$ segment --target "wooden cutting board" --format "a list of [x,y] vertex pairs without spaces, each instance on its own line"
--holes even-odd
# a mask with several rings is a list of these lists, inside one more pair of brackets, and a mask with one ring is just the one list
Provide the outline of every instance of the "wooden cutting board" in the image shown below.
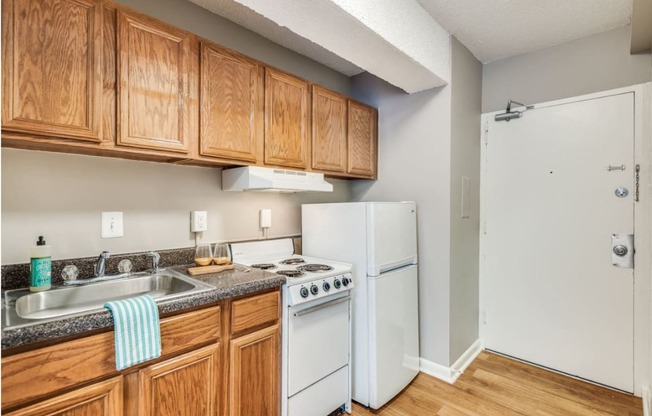
[[188,269],[188,273],[192,276],[207,274],[212,273],[217,273],[228,270],[232,270],[236,267],[232,264],[230,265],[212,265],[208,266],[192,267]]

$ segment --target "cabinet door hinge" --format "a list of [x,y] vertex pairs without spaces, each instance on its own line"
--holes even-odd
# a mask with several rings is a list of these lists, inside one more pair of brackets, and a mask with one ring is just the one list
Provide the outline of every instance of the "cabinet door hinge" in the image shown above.
[[488,143],[488,137],[489,127],[488,120],[485,121],[484,136],[484,144],[487,145]]

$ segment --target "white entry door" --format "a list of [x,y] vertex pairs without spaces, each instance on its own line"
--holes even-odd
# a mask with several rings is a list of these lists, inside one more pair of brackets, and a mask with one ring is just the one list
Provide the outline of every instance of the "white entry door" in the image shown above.
[[[484,261],[482,282],[484,301],[483,321],[486,348],[559,371],[633,393],[633,269],[615,267],[612,263],[612,234],[634,234],[634,93],[625,94],[536,108],[509,122],[488,121],[483,198],[485,222],[482,238]],[[628,189],[628,196],[616,196],[617,187]]]

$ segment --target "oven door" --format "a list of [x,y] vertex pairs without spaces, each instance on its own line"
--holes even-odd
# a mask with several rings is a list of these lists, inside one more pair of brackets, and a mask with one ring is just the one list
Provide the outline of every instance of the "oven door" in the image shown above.
[[323,298],[318,301],[294,307],[289,307],[288,332],[288,397],[295,394],[348,364],[349,360],[350,312],[350,298],[347,293],[343,296]]

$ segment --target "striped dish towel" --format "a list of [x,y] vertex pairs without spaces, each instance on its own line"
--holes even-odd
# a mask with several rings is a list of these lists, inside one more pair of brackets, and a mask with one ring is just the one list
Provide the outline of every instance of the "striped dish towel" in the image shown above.
[[153,298],[148,295],[135,297],[106,303],[104,307],[110,310],[113,315],[115,338],[116,369],[120,370],[161,356],[161,341],[158,308]]

